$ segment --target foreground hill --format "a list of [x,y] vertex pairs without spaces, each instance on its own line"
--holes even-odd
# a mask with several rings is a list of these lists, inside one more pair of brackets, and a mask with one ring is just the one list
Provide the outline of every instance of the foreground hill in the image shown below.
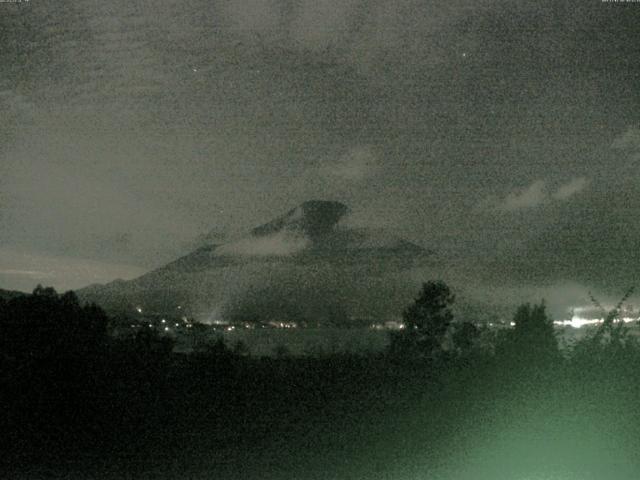
[[309,201],[227,243],[206,245],[168,264],[130,281],[118,280],[105,285],[92,285],[77,292],[81,300],[95,302],[111,311],[124,311],[139,307],[158,314],[189,314],[203,321],[230,320],[265,321],[276,319],[325,323],[348,322],[357,317],[372,317],[398,312],[411,296],[415,286],[402,279],[401,271],[425,264],[432,253],[419,246],[381,230],[348,227],[342,221],[349,209],[339,202]]

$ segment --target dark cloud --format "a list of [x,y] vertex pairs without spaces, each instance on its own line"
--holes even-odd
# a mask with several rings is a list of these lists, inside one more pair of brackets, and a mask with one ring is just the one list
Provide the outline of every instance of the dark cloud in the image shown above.
[[[509,3],[486,0],[367,2],[357,0],[267,1],[51,1],[0,4],[0,106],[3,121],[0,127],[0,246],[47,258],[76,258],[99,262],[107,273],[109,264],[131,266],[123,270],[149,269],[177,257],[213,229],[233,238],[309,198],[341,200],[352,207],[352,225],[384,227],[439,253],[462,283],[530,285],[572,280],[587,289],[606,284],[614,289],[633,280],[638,140],[637,23],[640,11],[633,5],[547,1]],[[10,264],[4,270],[38,272],[44,269]]]

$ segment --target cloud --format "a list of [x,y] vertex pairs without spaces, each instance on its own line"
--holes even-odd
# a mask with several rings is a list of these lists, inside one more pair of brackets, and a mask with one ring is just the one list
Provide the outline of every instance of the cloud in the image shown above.
[[611,146],[613,149],[625,151],[630,152],[640,152],[640,127],[636,126],[632,126],[627,129],[624,133],[619,136],[613,141]]
[[424,4],[421,0],[400,0],[396,2],[385,2],[381,0],[300,0],[296,2],[287,2],[280,0],[227,0],[221,4],[222,15],[226,22],[221,23],[223,30],[229,24],[232,35],[239,35],[243,45],[255,48],[275,47],[286,56],[304,55],[305,61],[324,63],[329,58],[332,63],[349,65],[376,82],[383,78],[397,78],[399,69],[387,69],[389,62],[395,63],[403,68],[409,63],[418,68],[440,64],[447,54],[445,48],[437,42],[423,40],[434,35],[444,36],[455,30],[459,19],[467,16],[470,10],[481,11],[487,9],[494,0],[463,1],[469,5],[454,5],[450,7]]
[[8,269],[0,269],[0,276],[5,276],[9,275],[16,276],[30,277],[41,278],[41,279],[54,277],[53,273],[49,272],[30,270]]
[[236,1],[232,1],[226,2],[223,6],[224,12],[232,25],[239,30],[245,32],[254,32],[259,34],[272,31],[277,28],[282,19],[283,11],[281,4],[278,0],[243,0],[242,2]]
[[61,290],[80,288],[92,283],[103,283],[117,278],[130,279],[143,274],[145,270],[137,266],[91,260],[73,257],[51,255],[29,251],[4,248],[0,248],[0,288],[5,288],[29,291],[39,283]]
[[535,207],[539,206],[547,200],[548,196],[546,181],[537,180],[527,187],[514,190],[507,195],[500,203],[497,207],[498,210],[510,212],[511,211]]
[[275,40],[283,43],[282,47],[313,51],[321,51],[331,45],[338,45],[350,32],[358,7],[362,4],[362,0],[302,0],[293,5],[289,5],[279,0],[230,0],[222,5],[223,14],[235,31],[245,35],[245,39],[254,41]]
[[324,166],[320,170],[321,176],[328,180],[334,180],[338,179],[350,182],[360,182],[374,175],[378,167],[378,160],[374,151],[370,145],[361,145],[352,148],[335,162]]
[[348,205],[355,205],[358,197],[371,187],[372,181],[380,175],[382,164],[373,146],[368,144],[362,144],[352,146],[333,156],[322,154],[318,163],[305,169],[297,179],[288,186],[288,198],[298,198],[300,202],[311,199],[320,199],[340,201]]
[[566,200],[581,191],[585,189],[589,184],[589,180],[584,177],[577,177],[562,185],[552,194],[552,198],[559,200]]
[[491,197],[481,203],[480,210],[491,210],[501,212],[511,212],[538,207],[556,201],[566,201],[586,188],[590,183],[588,179],[584,177],[575,177],[567,182],[559,185],[556,189],[551,189],[547,181],[543,180],[537,180],[525,187],[515,189],[502,198]]
[[7,113],[17,116],[29,118],[32,117],[36,110],[35,104],[28,99],[28,98],[9,89],[0,90],[0,104]]
[[303,48],[314,50],[322,49],[337,43],[348,33],[350,25],[350,16],[359,0],[344,0],[337,2],[333,0],[304,0],[300,3],[298,12],[291,25],[291,34],[292,40]]

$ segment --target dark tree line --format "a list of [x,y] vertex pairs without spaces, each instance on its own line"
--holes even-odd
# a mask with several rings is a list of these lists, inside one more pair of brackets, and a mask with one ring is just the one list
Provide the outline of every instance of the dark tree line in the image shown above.
[[[317,428],[331,438],[344,438],[346,425],[360,420],[374,426],[379,416],[392,415],[397,406],[413,410],[426,430],[432,417],[460,415],[453,407],[465,401],[470,413],[482,402],[493,403],[496,394],[525,384],[527,393],[539,388],[552,393],[559,384],[563,391],[583,391],[585,374],[592,376],[595,393],[607,384],[609,391],[634,392],[640,388],[635,372],[640,362],[640,350],[620,318],[619,310],[609,312],[606,322],[573,348],[561,353],[552,323],[543,304],[519,306],[513,317],[514,326],[494,332],[454,318],[454,292],[443,282],[426,282],[402,314],[405,328],[392,334],[387,352],[376,354],[338,354],[298,358],[283,350],[272,358],[250,357],[242,347],[231,348],[221,340],[211,344],[200,344],[188,355],[172,352],[173,344],[150,329],[143,329],[131,339],[117,339],[110,335],[110,319],[98,306],[81,304],[73,293],[58,294],[51,288],[37,287],[32,294],[0,301],[0,427],[8,453],[0,458],[12,466],[86,456],[121,458],[126,470],[145,469],[149,458],[175,458],[176,452],[190,448],[198,455],[205,444],[208,455],[236,455],[244,462],[247,446],[261,445],[266,451],[283,438],[295,437],[282,450],[294,459],[307,440],[306,433],[318,418]],[[421,435],[417,425],[412,434]],[[360,442],[356,433],[350,440]]]
[[44,288],[38,285],[31,295],[19,296],[9,300],[0,302],[0,325],[2,332],[0,339],[0,350],[5,360],[26,361],[50,358],[58,358],[77,357],[96,354],[104,351],[108,341],[108,318],[104,311],[95,305],[80,305],[77,296],[70,291],[59,296],[53,288]]
[[[403,312],[403,329],[391,334],[389,351],[391,355],[434,360],[455,356],[467,356],[472,353],[481,333],[479,327],[468,321],[455,322],[452,306],[456,298],[448,286],[442,281],[430,281],[423,284],[418,297]],[[513,318],[514,327],[497,333],[495,337],[493,348],[498,356],[507,356],[514,360],[534,364],[556,361],[561,357],[552,319],[547,315],[544,302],[537,305],[523,304],[517,310]]]
[[[134,339],[117,341],[109,335],[110,320],[103,310],[95,305],[81,305],[73,291],[59,295],[54,289],[38,286],[31,295],[22,295],[6,300],[0,298],[0,359],[4,364],[15,363],[24,364],[50,358],[65,359],[121,355],[123,351],[138,358],[169,355],[174,345],[170,339],[160,336],[153,330],[141,329]],[[391,334],[387,354],[395,358],[418,359],[432,361],[439,361],[457,357],[469,357],[479,353],[479,339],[486,330],[471,322],[455,320],[452,308],[456,298],[447,284],[441,281],[430,281],[423,284],[417,297],[402,313],[403,329]],[[523,304],[516,310],[512,322],[513,328],[506,328],[491,335],[490,351],[499,356],[507,356],[521,362],[540,364],[559,361],[561,354],[553,324],[543,302],[535,305]],[[625,351],[627,355],[637,347],[623,322],[618,319],[621,305],[606,314],[604,323],[569,352],[576,356],[597,356],[608,352],[612,355]],[[227,347],[222,341],[212,345],[201,344],[194,354],[216,357],[227,356],[246,356],[246,349]]]
[[497,359],[506,359],[514,368],[541,367],[553,367],[567,361],[578,368],[584,365],[601,365],[612,362],[621,362],[626,365],[632,365],[636,361],[640,361],[640,345],[621,316],[623,304],[634,290],[629,290],[615,307],[608,312],[592,297],[594,304],[602,310],[602,321],[598,327],[593,328],[580,340],[561,350],[553,320],[547,313],[544,301],[533,305],[526,303],[518,307],[511,321],[511,327],[497,330],[490,335],[490,348],[478,349],[479,338],[488,331],[467,321],[456,321],[452,309],[455,297],[448,286],[443,281],[430,281],[423,284],[418,296],[403,312],[404,329],[391,334],[389,350],[390,356],[428,360],[440,360],[486,354],[489,350]]

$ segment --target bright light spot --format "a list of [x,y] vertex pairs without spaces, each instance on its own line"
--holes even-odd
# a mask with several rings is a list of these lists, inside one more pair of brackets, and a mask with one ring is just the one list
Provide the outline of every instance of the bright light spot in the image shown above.
[[602,322],[602,319],[588,319],[576,316],[575,316],[568,320],[554,321],[554,325],[565,326],[570,326],[577,329],[587,325],[594,325]]
[[179,327],[179,324],[177,323],[175,323],[175,327]]
[[166,320],[164,318],[160,321],[163,323],[166,323]]
[[169,327],[165,327],[164,329],[165,331],[169,331]]
[[143,311],[141,307],[139,305],[137,308],[136,306],[136,310],[138,313],[142,313]]
[[[603,318],[597,319],[589,319],[577,316],[573,316],[570,320],[566,320],[554,321],[554,324],[558,326],[570,326],[577,329],[589,325],[595,325],[603,323]],[[638,320],[637,318],[627,317],[623,317],[622,319],[624,323],[629,323]]]

